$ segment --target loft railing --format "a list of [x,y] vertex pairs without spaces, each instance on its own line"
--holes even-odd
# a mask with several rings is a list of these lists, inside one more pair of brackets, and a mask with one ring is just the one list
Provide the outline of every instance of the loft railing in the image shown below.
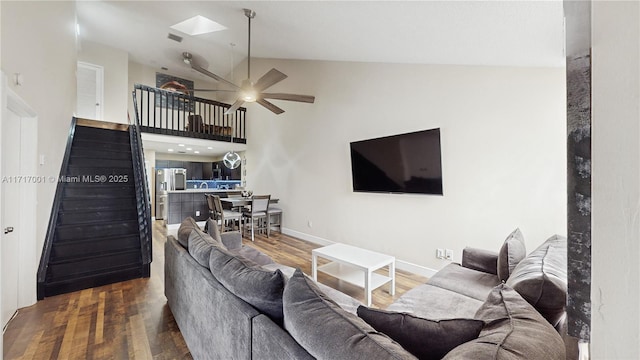
[[134,176],[138,219],[140,238],[140,245],[143,268],[145,272],[143,276],[148,277],[150,268],[149,265],[152,261],[152,232],[151,213],[150,198],[149,194],[150,190],[146,170],[143,148],[140,131],[139,121],[136,110],[136,115],[132,122],[130,118],[129,134]]
[[246,108],[239,108],[234,114],[224,115],[231,105],[208,99],[200,98],[194,96],[147,86],[135,83],[133,94],[136,116],[139,121],[139,128],[142,132],[231,142],[238,143],[246,143]]

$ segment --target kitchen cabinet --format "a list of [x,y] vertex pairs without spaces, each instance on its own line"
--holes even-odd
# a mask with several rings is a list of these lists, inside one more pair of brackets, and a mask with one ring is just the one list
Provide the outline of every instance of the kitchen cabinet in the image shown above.
[[213,175],[212,164],[211,162],[205,162],[203,163],[202,164],[202,179],[206,180],[210,180],[213,179]]
[[191,171],[191,175],[190,176],[188,171],[187,173],[188,177],[193,180],[199,180],[204,179],[203,174],[203,163],[201,162],[189,162],[188,168],[189,167]]

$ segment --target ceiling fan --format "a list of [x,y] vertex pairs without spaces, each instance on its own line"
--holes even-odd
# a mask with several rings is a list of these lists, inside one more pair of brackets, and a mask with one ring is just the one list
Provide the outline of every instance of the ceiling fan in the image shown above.
[[[255,17],[256,13],[249,9],[243,9],[245,15],[248,19],[248,50],[247,73],[247,79],[243,80],[240,86],[239,86],[199,66],[194,60],[192,54],[188,52],[183,52],[183,61],[191,66],[191,68],[222,83],[232,87],[238,94],[236,100],[229,109],[225,110],[225,114],[233,114],[241,106],[246,102],[256,102],[276,114],[280,114],[285,111],[267,100],[268,99],[293,101],[310,103],[314,103],[315,96],[281,93],[267,93],[263,91],[275,84],[287,78],[287,75],[273,68],[256,81],[255,83],[251,81],[250,73],[251,65],[251,20]],[[218,90],[193,89],[190,91],[220,91]]]

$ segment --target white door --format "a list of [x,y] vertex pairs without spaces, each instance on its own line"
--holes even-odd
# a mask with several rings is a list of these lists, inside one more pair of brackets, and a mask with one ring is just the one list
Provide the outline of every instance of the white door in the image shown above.
[[20,211],[17,211],[20,203],[20,184],[23,180],[20,173],[21,131],[21,118],[12,111],[6,111],[6,117],[2,119],[2,174],[1,195],[2,203],[1,216],[2,232],[0,232],[1,245],[2,299],[2,326],[4,327],[18,308],[18,292],[20,241]]
[[78,62],[77,71],[77,117],[98,120],[103,120],[103,88],[104,70],[102,66],[82,62]]

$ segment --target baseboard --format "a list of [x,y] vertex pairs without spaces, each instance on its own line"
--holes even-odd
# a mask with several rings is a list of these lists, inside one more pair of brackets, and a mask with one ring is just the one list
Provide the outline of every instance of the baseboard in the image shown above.
[[396,268],[405,271],[430,278],[437,273],[437,270],[423,266],[404,261],[400,260],[396,260]]
[[[432,277],[437,271],[437,270],[426,267],[401,260],[396,260],[396,269],[406,271],[415,274],[427,277]],[[312,235],[287,228],[282,229],[283,234],[324,246],[333,244],[336,242]]]
[[325,245],[323,246],[334,244],[335,242],[323,238],[308,234],[283,227],[282,232],[283,234],[314,243],[320,245]]

